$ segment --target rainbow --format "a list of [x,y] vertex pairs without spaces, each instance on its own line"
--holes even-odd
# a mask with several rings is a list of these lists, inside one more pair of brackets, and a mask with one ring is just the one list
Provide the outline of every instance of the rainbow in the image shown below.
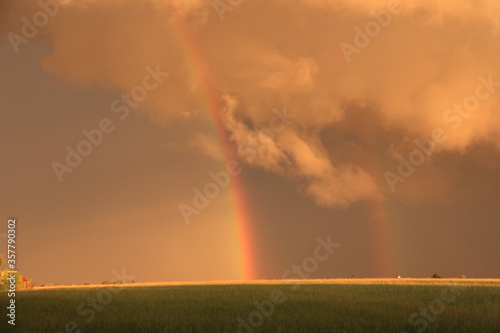
[[377,260],[376,265],[373,269],[378,278],[389,277],[395,277],[395,273],[399,273],[395,268],[392,247],[393,249],[393,240],[391,236],[391,230],[390,226],[391,222],[390,216],[387,212],[388,208],[386,203],[374,202],[369,204],[369,208],[368,225],[373,236],[372,238],[374,243],[373,246]]
[[[197,43],[186,24],[182,19],[182,15],[178,15],[175,19],[171,20],[180,45],[190,69],[192,77],[196,80],[201,90],[201,94],[200,99],[203,103],[203,107],[208,114],[211,121],[213,130],[219,145],[225,157],[226,161],[236,160],[236,154],[230,141],[230,136],[225,127],[221,115],[222,107],[220,103],[220,96],[217,92],[208,67],[202,53],[199,49]],[[256,279],[256,271],[254,253],[252,246],[252,231],[249,213],[247,209],[243,183],[241,176],[233,176],[230,183],[230,204],[232,212],[231,215],[231,232],[235,235],[238,271],[239,278],[243,280],[251,280]]]
[[[367,203],[367,226],[371,235],[373,252],[375,260],[372,270],[377,277],[395,277],[398,272],[396,265],[394,256],[396,245],[396,236],[394,233],[396,221],[394,219],[394,209],[393,205],[388,198],[375,199]],[[362,137],[364,142],[371,142],[369,150],[375,154],[364,154],[361,164],[367,170],[371,171],[372,174],[383,174],[386,169],[386,167],[378,156],[380,148],[375,143],[382,133],[366,121],[364,122],[358,122],[357,128],[358,134]],[[379,193],[381,197],[386,196],[384,189],[386,186],[385,182],[379,182],[377,185],[379,189]]]
[[[220,98],[212,78],[210,70],[196,41],[181,15],[177,15],[171,21],[174,28],[174,35],[177,36],[179,45],[183,51],[192,78],[196,80],[201,92],[200,100],[211,121],[214,133],[227,161],[236,160],[236,155],[230,141],[230,137],[224,125],[221,115],[222,107],[220,103]],[[249,213],[247,209],[243,182],[240,176],[232,177],[230,188],[231,224],[232,232],[236,241],[236,257],[239,278],[245,280],[257,280],[257,273],[255,257],[255,250],[252,243],[253,235]],[[374,254],[376,261],[373,270],[380,277],[395,276],[396,271],[394,253],[394,222],[390,213],[391,205],[387,202],[376,200],[368,204],[368,226],[372,234]],[[375,172],[383,172],[383,167],[377,157],[367,157],[364,164]],[[367,136],[367,142],[372,142],[368,138],[379,134],[366,124],[360,124],[361,135]]]

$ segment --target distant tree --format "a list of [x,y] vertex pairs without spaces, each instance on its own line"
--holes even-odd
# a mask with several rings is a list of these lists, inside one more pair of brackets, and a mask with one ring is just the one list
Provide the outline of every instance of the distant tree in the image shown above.
[[358,278],[357,275],[353,274],[355,275],[352,275],[351,279],[357,279]]
[[466,275],[462,274],[460,275],[460,279],[466,279],[467,278]]
[[107,281],[103,281],[102,284],[121,284],[122,282],[118,280],[105,280]]
[[431,278],[442,279],[443,277],[436,273],[434,273]]
[[7,279],[13,276],[15,277],[15,283],[14,281],[17,290],[25,289],[24,288],[24,282],[22,274],[20,272],[12,273],[8,273],[8,270],[2,270],[4,271],[0,271],[0,290],[4,291],[9,289],[11,282],[11,281]]

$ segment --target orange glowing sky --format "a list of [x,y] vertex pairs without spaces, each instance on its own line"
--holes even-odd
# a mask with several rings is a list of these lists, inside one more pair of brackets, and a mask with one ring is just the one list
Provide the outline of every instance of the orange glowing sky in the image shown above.
[[[330,237],[341,246],[311,274],[311,278],[348,277],[391,277],[398,273],[410,277],[428,277],[437,272],[444,276],[498,277],[500,168],[500,66],[497,58],[500,51],[500,6],[497,1],[459,2],[356,0],[247,0],[239,2],[192,0],[95,0],[67,1],[45,0],[45,10],[39,3],[25,0],[0,0],[0,62],[1,190],[2,234],[10,217],[18,218],[18,269],[40,284],[98,282],[112,278],[112,270],[124,267],[140,281],[175,281],[280,278],[287,269],[311,256],[320,237]],[[103,135],[74,168],[66,160],[68,149],[84,149],[85,134],[99,128]],[[219,189],[213,177],[237,169]],[[208,185],[208,200],[194,198],[198,190],[205,193]],[[0,253],[7,253],[2,240]]]

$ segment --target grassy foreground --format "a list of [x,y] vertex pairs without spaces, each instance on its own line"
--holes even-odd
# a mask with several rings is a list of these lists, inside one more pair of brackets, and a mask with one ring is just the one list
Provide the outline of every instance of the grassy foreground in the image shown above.
[[6,307],[8,300],[6,293],[0,294],[1,314],[0,332],[173,332],[177,333],[194,332],[378,332],[500,332],[500,280],[359,279],[355,280],[317,280],[292,282],[268,281],[252,283],[147,284],[135,284],[118,287],[93,286],[60,288],[39,288],[35,290],[18,292],[16,296],[16,327],[7,324]]

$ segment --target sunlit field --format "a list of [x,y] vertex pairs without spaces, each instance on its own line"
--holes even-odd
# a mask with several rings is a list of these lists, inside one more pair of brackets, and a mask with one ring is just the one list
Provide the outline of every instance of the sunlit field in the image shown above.
[[[470,332],[500,332],[500,281],[492,279],[336,279],[336,280],[233,282],[163,283],[139,283],[115,286],[104,285],[42,287],[17,293],[18,309],[15,332],[255,332]],[[2,320],[2,332],[12,329]],[[3,303],[7,295],[1,294]]]

